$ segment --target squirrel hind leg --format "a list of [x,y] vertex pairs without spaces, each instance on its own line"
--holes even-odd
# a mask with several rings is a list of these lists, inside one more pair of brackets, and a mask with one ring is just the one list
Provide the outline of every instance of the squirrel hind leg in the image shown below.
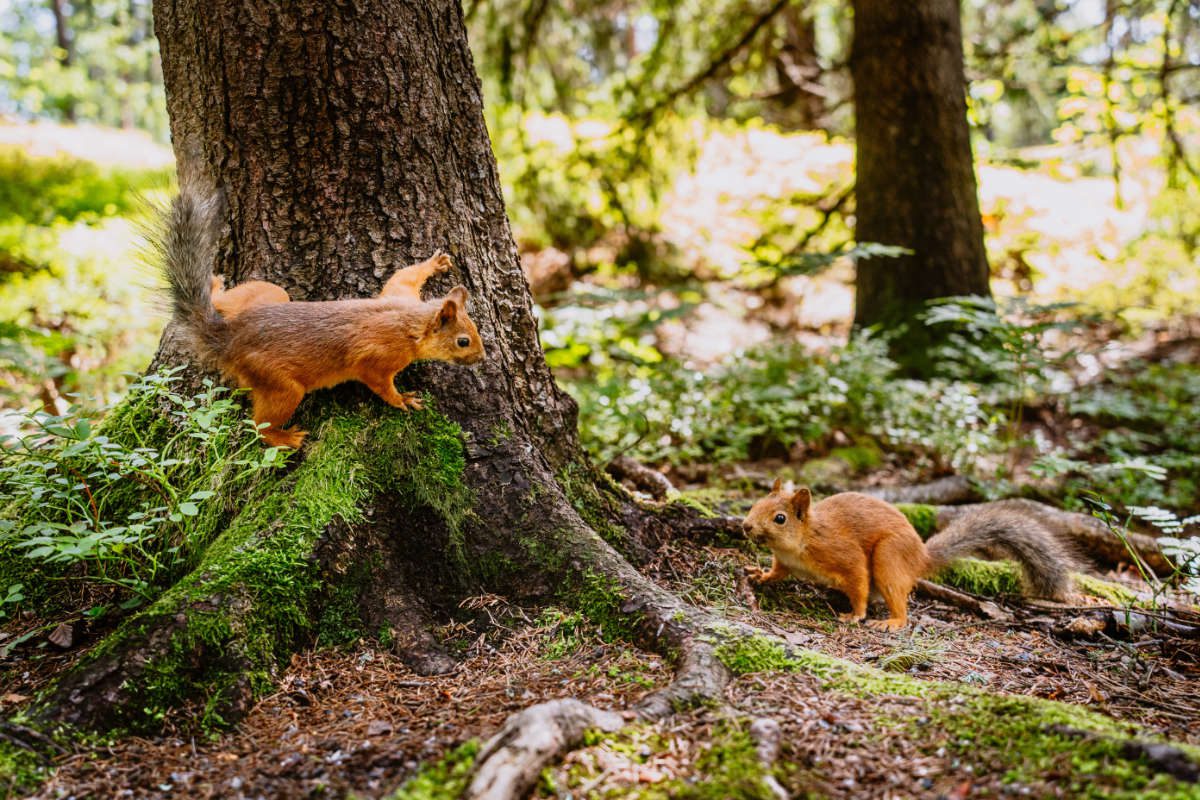
[[439,250],[427,260],[400,269],[388,280],[380,293],[380,297],[400,297],[420,301],[420,293],[425,282],[434,275],[446,272],[454,265],[450,256]]
[[889,617],[884,620],[874,620],[867,624],[874,628],[893,631],[902,629],[908,624],[907,615],[908,598],[917,580],[911,557],[911,553],[905,542],[892,546],[892,542],[885,542],[877,548],[872,561],[872,576],[875,587],[884,600],[889,612]]
[[255,423],[260,426],[264,423],[269,423],[269,427],[260,430],[260,436],[271,446],[298,448],[306,435],[305,431],[283,427],[292,416],[305,394],[300,384],[296,383],[289,386],[261,385],[252,387],[253,415]]

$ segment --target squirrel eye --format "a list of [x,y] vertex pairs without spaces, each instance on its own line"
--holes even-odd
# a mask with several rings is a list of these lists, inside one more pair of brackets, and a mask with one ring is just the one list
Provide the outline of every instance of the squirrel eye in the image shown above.
[[459,347],[464,348],[468,347],[470,343],[469,337],[463,336],[458,337],[456,342]]
[[782,513],[778,513],[774,518],[774,522],[781,525],[786,522],[786,515]]

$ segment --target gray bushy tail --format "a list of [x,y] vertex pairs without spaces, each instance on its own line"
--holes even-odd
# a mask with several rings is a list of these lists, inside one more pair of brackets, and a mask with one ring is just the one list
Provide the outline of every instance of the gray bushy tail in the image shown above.
[[934,570],[963,557],[975,555],[991,558],[1011,557],[1022,566],[1027,592],[1033,596],[1063,601],[1070,597],[1072,590],[1071,570],[1074,560],[1069,550],[1060,543],[1041,522],[1014,510],[984,507],[955,520],[943,531],[931,537],[926,544],[934,563]]
[[172,203],[161,230],[152,243],[157,252],[167,282],[173,316],[189,348],[206,367],[217,370],[220,354],[225,350],[229,339],[228,324],[212,305],[211,284],[216,258],[220,208],[222,204],[219,196],[203,197],[184,187]]

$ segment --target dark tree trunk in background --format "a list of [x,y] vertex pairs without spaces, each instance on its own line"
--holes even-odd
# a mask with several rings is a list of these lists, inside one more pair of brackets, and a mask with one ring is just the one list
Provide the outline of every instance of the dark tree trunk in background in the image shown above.
[[855,325],[907,326],[908,334],[896,342],[895,353],[907,366],[922,371],[930,338],[916,316],[930,299],[956,295],[991,295],[966,112],[961,25],[957,0],[916,0],[900,3],[889,0],[854,0],[852,71],[855,88],[857,159],[856,174],[857,240],[911,248],[912,256],[863,260],[858,263]]

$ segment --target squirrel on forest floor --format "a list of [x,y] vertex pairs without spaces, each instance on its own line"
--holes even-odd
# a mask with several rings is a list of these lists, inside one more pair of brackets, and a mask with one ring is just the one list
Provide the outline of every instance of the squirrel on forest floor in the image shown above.
[[[213,305],[227,322],[249,308],[265,305],[291,302],[291,298],[283,288],[271,282],[259,280],[247,281],[227,290],[222,277],[214,274],[211,279],[210,295]],[[385,284],[378,297],[400,297],[420,301],[420,290],[430,277],[447,271],[453,266],[450,257],[438,250],[432,257],[424,261],[397,270]]]
[[1027,595],[1064,601],[1073,593],[1070,572],[1073,560],[1068,551],[1040,522],[1010,510],[985,508],[955,520],[946,529],[923,542],[906,517],[892,505],[880,499],[855,492],[838,493],[812,505],[808,487],[795,490],[776,479],[771,493],[753,505],[742,525],[751,541],[769,547],[774,555],[771,569],[751,568],[747,571],[752,584],[781,580],[791,574],[839,590],[850,600],[852,612],[838,616],[845,623],[864,620],[871,591],[881,596],[890,611],[889,619],[869,621],[870,627],[895,631],[907,625],[907,599],[919,578],[968,555],[1013,557],[1022,567]]
[[[213,272],[216,251],[217,201],[200,199],[186,189],[175,198],[164,234],[156,244],[161,253],[176,320],[190,348],[201,361],[250,391],[254,418],[264,440],[272,446],[299,447],[307,432],[283,428],[307,392],[349,381],[361,381],[386,402],[397,408],[420,409],[421,401],[415,392],[398,393],[394,385],[395,375],[415,360],[428,359],[473,364],[485,357],[480,335],[467,313],[468,292],[462,285],[454,288],[443,298],[421,303],[416,288],[394,296],[351,300],[304,302],[271,302],[243,307],[229,319],[222,316],[212,304]],[[409,287],[433,273],[432,259],[417,266],[395,285]]]

